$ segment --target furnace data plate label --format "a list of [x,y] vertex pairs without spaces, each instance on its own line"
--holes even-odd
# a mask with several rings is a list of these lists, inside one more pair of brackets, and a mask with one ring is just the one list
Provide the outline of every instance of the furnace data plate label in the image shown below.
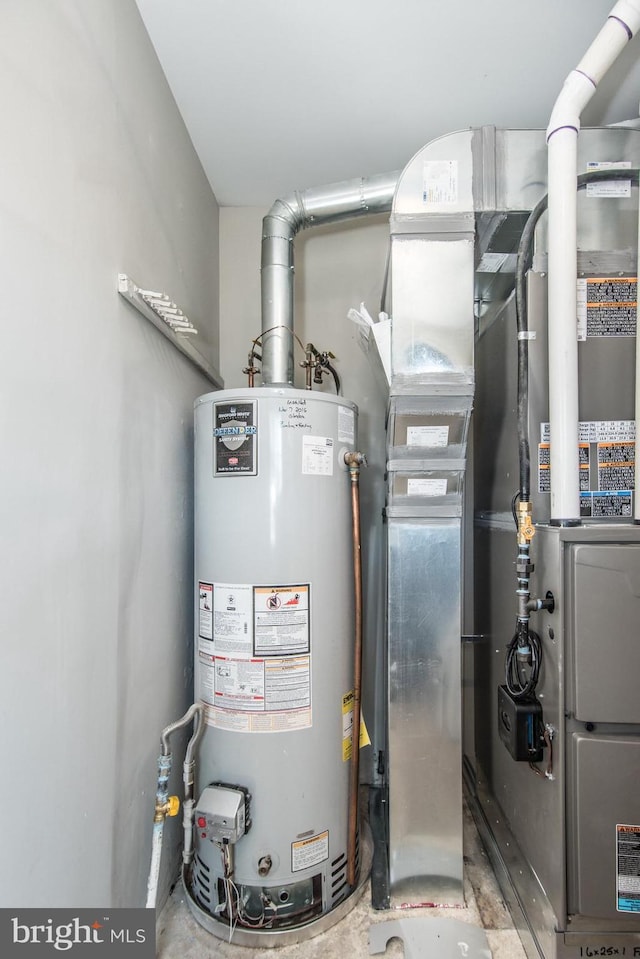
[[632,491],[623,491],[607,493],[592,492],[580,493],[580,518],[596,518],[600,519],[615,518],[629,518],[632,514]]
[[[631,501],[635,483],[635,421],[630,420],[614,421],[584,421],[579,423],[579,452],[581,508],[581,518],[604,518],[627,517],[631,515]],[[541,494],[550,492],[550,463],[549,424],[542,422],[540,426],[541,441],[538,447],[538,490]]]
[[630,442],[622,443],[597,443],[598,471],[598,491],[623,490],[633,490],[635,483],[635,443]]
[[329,831],[327,830],[322,833],[309,838],[295,841],[291,844],[291,872],[301,871],[317,865],[327,860],[329,856]]
[[256,401],[231,403],[223,402],[213,404],[213,475],[257,475],[256,441],[257,433]]
[[580,342],[593,337],[635,337],[637,322],[637,277],[589,277],[577,279],[578,330],[577,337]]
[[[551,489],[550,458],[550,444],[547,442],[538,444],[538,492],[543,493],[549,493]],[[579,489],[582,491],[589,491],[590,485],[590,447],[588,443],[579,443]]]
[[[579,421],[578,442],[583,443],[616,442],[635,441],[635,420],[617,420],[615,421]],[[546,422],[540,422],[540,443],[546,443],[550,442],[550,424]]]
[[302,475],[328,476],[333,475],[333,463],[334,443],[333,438],[304,435],[302,439]]
[[640,825],[616,824],[616,833],[617,911],[628,913],[640,913]]

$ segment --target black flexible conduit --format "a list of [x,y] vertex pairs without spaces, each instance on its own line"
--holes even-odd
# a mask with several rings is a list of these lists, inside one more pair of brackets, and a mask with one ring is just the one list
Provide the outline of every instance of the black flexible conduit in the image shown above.
[[[526,296],[526,273],[530,269],[532,261],[534,232],[538,222],[548,205],[548,193],[538,203],[532,211],[525,225],[518,248],[515,287],[516,317],[518,340],[517,426],[519,450],[519,497],[522,502],[528,502],[530,495],[530,449],[527,417],[528,407],[528,324]],[[600,170],[580,175],[577,179],[577,189],[581,190],[591,183],[623,179],[628,180],[637,187],[639,183],[639,170],[619,169],[617,170]]]

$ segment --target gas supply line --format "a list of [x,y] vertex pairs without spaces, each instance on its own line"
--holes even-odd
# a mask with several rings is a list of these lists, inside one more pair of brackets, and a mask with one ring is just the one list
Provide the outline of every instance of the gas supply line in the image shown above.
[[180,801],[178,796],[168,796],[168,785],[172,764],[172,755],[169,741],[172,734],[194,722],[194,729],[186,749],[183,770],[184,798],[182,802],[184,839],[182,856],[185,868],[191,863],[193,856],[193,823],[194,805],[193,790],[195,766],[195,749],[204,729],[204,706],[199,703],[193,703],[182,718],[164,728],[161,735],[161,752],[158,758],[158,776],[154,811],[151,864],[148,878],[146,908],[155,908],[162,848],[164,823],[167,816],[174,817],[179,813]]

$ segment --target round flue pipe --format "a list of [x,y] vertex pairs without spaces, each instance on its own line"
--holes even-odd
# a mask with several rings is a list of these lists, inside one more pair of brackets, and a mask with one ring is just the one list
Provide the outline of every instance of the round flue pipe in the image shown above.
[[618,0],[603,27],[576,68],[569,74],[554,106],[547,131],[548,155],[548,218],[549,247],[548,256],[549,286],[549,408],[551,455],[551,522],[555,525],[577,525],[580,521],[578,430],[578,354],[576,329],[577,315],[577,143],[581,113],[594,94],[599,82],[640,27],[640,0]]
[[262,381],[265,386],[292,385],[294,376],[293,350],[294,282],[294,264],[293,241],[300,229],[332,223],[352,218],[390,211],[400,172],[353,179],[294,193],[289,197],[277,200],[263,220],[261,271],[262,328]]

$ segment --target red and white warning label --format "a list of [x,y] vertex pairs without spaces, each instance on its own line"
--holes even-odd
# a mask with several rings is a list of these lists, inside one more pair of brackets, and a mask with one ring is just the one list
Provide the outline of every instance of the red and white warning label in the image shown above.
[[310,624],[309,583],[290,586],[254,587],[254,654],[267,656],[310,652]]
[[263,660],[245,659],[233,659],[226,657],[215,657],[214,666],[215,676],[213,705],[226,708],[248,710],[258,710],[263,711],[265,707],[265,685],[264,664]]

